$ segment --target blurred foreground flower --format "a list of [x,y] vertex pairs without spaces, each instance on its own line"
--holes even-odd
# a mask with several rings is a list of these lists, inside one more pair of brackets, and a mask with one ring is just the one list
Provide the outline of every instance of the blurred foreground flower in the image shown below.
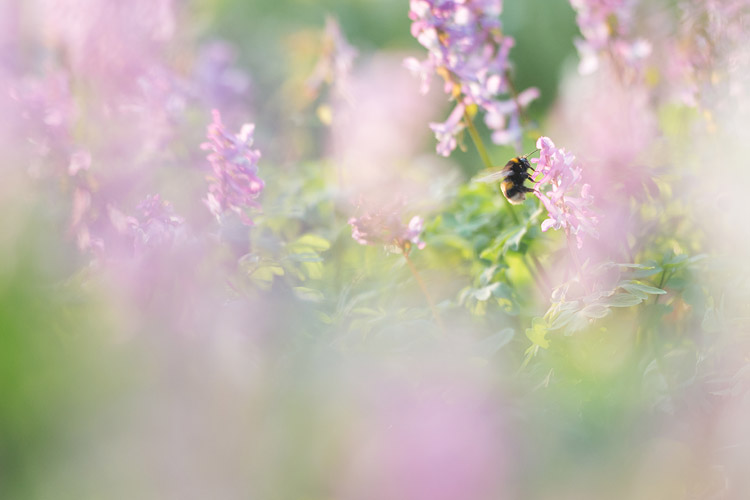
[[618,62],[628,67],[638,68],[644,59],[651,55],[651,44],[643,39],[631,39],[629,31],[631,27],[635,1],[631,0],[570,0],[571,5],[577,12],[576,19],[583,38],[575,41],[580,57],[579,70],[580,74],[588,74],[596,71],[599,65],[599,55],[604,52],[608,52]]
[[[561,148],[556,148],[553,142],[547,137],[540,137],[537,141],[537,147],[541,150],[539,158],[531,161],[537,164],[537,174],[542,176],[536,179],[535,193],[543,203],[550,217],[541,223],[542,231],[546,231],[550,228],[557,229],[564,229],[568,237],[572,234],[576,236],[578,248],[582,247],[584,233],[596,238],[598,234],[596,227],[599,218],[589,209],[593,202],[589,184],[578,185],[582,179],[581,168],[574,164],[575,156]],[[550,186],[545,191],[541,190],[545,186]]]
[[408,254],[413,246],[423,250],[425,243],[419,239],[423,228],[423,219],[419,216],[414,216],[407,225],[403,225],[400,207],[386,207],[380,209],[372,210],[361,216],[350,218],[348,222],[352,227],[352,238],[362,245],[375,245],[382,244],[388,248],[395,247],[402,253]]
[[264,183],[257,175],[257,163],[261,156],[260,150],[252,149],[254,124],[243,124],[239,134],[229,134],[223,124],[218,110],[213,110],[213,121],[208,127],[208,142],[202,144],[201,148],[210,152],[207,158],[211,164],[213,176],[209,177],[209,190],[205,202],[211,212],[220,221],[226,213],[236,213],[244,225],[254,225],[246,210],[251,207],[260,207],[256,199],[264,188]]
[[134,243],[136,255],[140,254],[150,248],[156,248],[173,243],[176,238],[178,229],[185,221],[180,217],[175,215],[170,203],[161,199],[159,194],[148,196],[136,207],[139,213],[139,217],[129,219],[130,225],[135,237]]
[[[411,0],[409,17],[412,21],[411,34],[429,51],[427,59],[422,62],[410,57],[404,61],[406,67],[421,77],[423,94],[429,89],[429,78],[434,71],[444,79],[444,90],[458,103],[445,124],[430,124],[439,140],[437,152],[447,157],[456,145],[455,136],[463,127],[458,125],[457,118],[470,106],[477,106],[486,112],[485,123],[493,131],[492,138],[495,143],[508,144],[517,142],[521,138],[520,119],[522,110],[540,94],[536,88],[528,89],[517,95],[509,79],[510,64],[508,60],[509,52],[515,43],[513,38],[501,34],[499,17],[502,10],[502,0],[462,1],[430,0]],[[509,94],[512,98],[504,100],[497,99],[500,94]]]
[[350,99],[348,81],[354,61],[358,52],[347,40],[341,30],[339,23],[335,18],[328,16],[326,21],[322,54],[306,84],[308,90],[314,94],[318,93],[323,82],[333,86],[334,90],[346,99]]

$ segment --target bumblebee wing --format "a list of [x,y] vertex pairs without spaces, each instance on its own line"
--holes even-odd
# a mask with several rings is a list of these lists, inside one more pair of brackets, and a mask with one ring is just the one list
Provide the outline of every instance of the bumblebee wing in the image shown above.
[[497,182],[502,180],[509,176],[512,172],[506,169],[487,172],[482,172],[478,177],[474,178],[472,182],[476,182],[487,183]]

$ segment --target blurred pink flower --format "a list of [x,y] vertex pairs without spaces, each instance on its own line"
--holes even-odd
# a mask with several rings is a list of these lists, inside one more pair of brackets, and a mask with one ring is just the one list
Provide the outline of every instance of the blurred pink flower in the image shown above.
[[583,38],[575,41],[580,57],[579,70],[580,74],[588,74],[598,70],[600,53],[607,52],[618,61],[628,67],[638,68],[651,52],[651,44],[643,39],[632,39],[630,34],[635,4],[635,0],[570,0],[571,5],[578,13],[576,19]]
[[244,225],[252,225],[253,221],[247,213],[248,208],[260,206],[256,199],[264,188],[264,183],[257,175],[258,169],[257,164],[261,156],[260,150],[252,149],[253,141],[254,124],[244,124],[238,134],[232,134],[226,131],[218,110],[213,110],[213,121],[208,127],[208,142],[202,144],[201,148],[211,152],[207,157],[211,165],[213,175],[209,177],[209,191],[205,202],[211,212],[219,221],[228,213],[235,213]]
[[325,82],[333,85],[335,90],[346,99],[350,99],[349,78],[353,65],[354,60],[359,52],[350,44],[343,34],[337,20],[329,15],[326,19],[323,50],[323,54],[306,83],[308,88],[313,92],[318,92],[321,85]]
[[411,249],[412,245],[420,249],[425,248],[425,243],[419,239],[423,229],[423,219],[418,216],[412,217],[407,226],[402,223],[403,204],[395,204],[390,206],[369,210],[364,215],[350,218],[348,222],[352,227],[352,238],[362,245],[383,245],[387,247],[395,247],[407,255]]
[[13,134],[20,137],[29,150],[26,160],[32,163],[43,159],[55,166],[45,173],[53,175],[60,174],[65,166],[62,159],[67,159],[70,152],[72,136],[71,130],[77,114],[77,110],[71,93],[69,76],[62,71],[48,73],[41,77],[27,76],[9,80],[7,90],[11,106],[7,111],[13,115]]
[[490,399],[474,386],[454,382],[447,387],[428,380],[416,391],[403,386],[389,387],[373,408],[369,409],[355,449],[346,471],[342,498],[357,500],[486,500],[498,498],[505,481],[507,443],[503,442],[501,415]]
[[574,164],[575,157],[563,148],[558,149],[548,137],[540,137],[537,141],[537,148],[541,149],[539,158],[531,161],[537,165],[534,192],[543,203],[550,217],[541,223],[542,232],[551,228],[556,229],[564,229],[567,235],[576,235],[578,249],[582,247],[584,233],[594,237],[598,237],[596,226],[599,220],[590,209],[593,202],[589,184],[580,185],[582,169]]
[[225,113],[230,112],[249,92],[251,85],[251,80],[248,74],[236,65],[237,54],[232,44],[222,40],[214,40],[203,45],[199,49],[193,72],[193,80],[198,96],[211,108],[218,109]]
[[464,129],[463,118],[465,107],[462,103],[458,103],[445,122],[441,123],[430,123],[429,125],[435,134],[438,141],[437,148],[437,152],[442,156],[448,157],[455,148],[457,144],[456,136],[460,131]]
[[[508,79],[510,67],[508,59],[509,53],[515,42],[511,37],[502,35],[499,16],[502,10],[502,0],[463,1],[443,0],[411,0],[409,16],[412,21],[411,33],[428,51],[428,58],[422,62],[410,57],[404,61],[404,65],[421,78],[423,94],[429,89],[429,76],[435,72],[444,79],[444,90],[462,106],[476,105],[491,115],[485,122],[493,132],[493,141],[500,144],[518,143],[520,139],[519,118],[522,111],[539,93],[534,89],[530,89],[508,101],[498,101],[498,95],[515,93]],[[455,110],[448,121],[452,126],[435,130],[439,140],[438,153],[446,157],[455,147],[457,141],[446,138],[447,133],[457,134],[461,128],[455,126]]]
[[40,0],[38,7],[45,31],[67,56],[70,70],[108,87],[129,90],[134,88],[137,76],[144,73],[155,62],[159,61],[163,44],[171,38],[175,30],[175,20],[173,0],[131,0],[124,2],[113,0]]
[[148,196],[135,207],[139,213],[137,217],[128,218],[130,229],[134,237],[134,246],[136,257],[149,249],[157,248],[171,245],[177,237],[178,228],[184,223],[183,219],[175,214],[170,203],[162,200],[159,194]]

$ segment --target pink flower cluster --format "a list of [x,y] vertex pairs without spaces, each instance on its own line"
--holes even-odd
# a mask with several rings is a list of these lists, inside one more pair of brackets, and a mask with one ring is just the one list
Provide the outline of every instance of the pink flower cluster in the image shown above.
[[247,212],[248,208],[260,206],[256,200],[264,187],[264,183],[258,176],[257,164],[261,156],[260,150],[252,149],[253,142],[254,124],[244,124],[238,134],[232,134],[226,131],[218,110],[213,110],[213,121],[208,127],[208,142],[202,144],[200,148],[210,151],[208,158],[212,168],[213,175],[209,177],[209,190],[205,202],[211,212],[219,221],[228,213],[235,213],[244,225],[253,225],[253,221]]
[[348,222],[352,227],[352,238],[362,245],[376,245],[381,244],[387,247],[394,247],[404,253],[408,254],[413,245],[422,250],[426,245],[420,238],[424,225],[423,219],[419,216],[412,217],[407,226],[403,224],[401,210],[397,208],[387,207],[368,211],[364,215],[350,218]]
[[326,19],[324,38],[323,55],[316,65],[312,74],[306,82],[307,86],[313,93],[317,93],[324,82],[333,84],[337,92],[348,98],[348,78],[358,52],[347,40],[341,30],[339,22],[329,15]]
[[147,196],[136,208],[139,213],[138,217],[129,218],[130,227],[135,239],[134,243],[136,254],[141,254],[147,250],[172,244],[176,240],[178,228],[183,225],[184,220],[175,214],[172,206],[169,202],[162,200],[159,194]]
[[[706,95],[711,87],[735,77],[739,80],[745,80],[750,62],[747,49],[748,25],[750,21],[750,2],[746,0],[693,0],[683,2],[679,5],[681,18],[678,32],[667,41],[667,59],[664,71],[670,95],[688,106],[698,106]],[[722,91],[717,95],[728,95]]]
[[598,219],[591,209],[593,202],[589,184],[580,184],[582,180],[581,169],[575,163],[575,156],[561,148],[556,148],[553,142],[547,137],[540,137],[537,141],[537,146],[540,150],[540,157],[531,161],[536,164],[535,194],[543,203],[550,217],[541,223],[542,232],[551,228],[556,229],[564,229],[567,235],[575,235],[579,249],[583,246],[583,234],[598,238],[597,225]]
[[[456,146],[456,136],[464,127],[463,118],[466,107],[475,105],[485,111],[485,123],[493,131],[492,138],[495,143],[506,144],[518,142],[521,136],[520,117],[523,108],[539,95],[538,90],[532,87],[515,96],[508,78],[510,68],[509,53],[515,42],[513,38],[502,35],[499,17],[502,9],[502,0],[411,0],[409,17],[412,21],[411,33],[428,51],[428,58],[422,62],[410,57],[404,61],[406,67],[422,78],[422,92],[427,92],[431,75],[436,73],[444,79],[444,89],[457,103],[447,122],[430,124],[438,139],[437,153],[447,157]],[[497,97],[504,94],[511,96],[505,99]]]
[[571,5],[577,12],[577,22],[583,38],[575,41],[580,57],[579,70],[580,74],[588,74],[596,71],[599,65],[599,57],[601,53],[607,52],[619,62],[628,67],[638,68],[644,59],[651,54],[651,44],[642,38],[632,39],[630,35],[634,6],[634,0],[570,0]]

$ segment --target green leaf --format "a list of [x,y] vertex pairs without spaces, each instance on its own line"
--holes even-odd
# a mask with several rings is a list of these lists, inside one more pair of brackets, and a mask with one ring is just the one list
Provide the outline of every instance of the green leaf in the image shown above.
[[660,295],[662,294],[666,294],[666,291],[659,288],[654,287],[642,284],[635,282],[631,281],[629,282],[625,282],[622,284],[620,286],[627,291],[642,298],[647,298],[647,295],[643,294],[650,294],[652,295],[656,294]]
[[637,305],[641,303],[645,298],[632,294],[628,293],[620,293],[607,298],[601,303],[605,304],[611,307],[629,307]]
[[324,295],[321,291],[314,289],[306,287],[294,287],[293,290],[296,296],[302,300],[318,303],[324,301]]
[[499,260],[501,256],[505,254],[508,250],[515,251],[519,250],[523,236],[527,233],[528,229],[526,225],[509,228],[496,237],[490,245],[480,253],[480,258],[486,259],[495,262]]
[[318,235],[308,233],[299,238],[290,245],[291,248],[305,248],[317,252],[322,252],[328,250],[330,247],[330,242],[326,239]]
[[564,327],[573,319],[575,315],[578,311],[577,307],[575,308],[567,307],[569,308],[562,309],[556,312],[550,316],[550,321],[548,326],[549,330],[556,330]]
[[480,301],[485,301],[489,299],[493,294],[494,289],[498,287],[501,283],[494,283],[489,285],[475,290],[473,293],[474,298]]
[[546,349],[549,347],[549,342],[546,337],[548,330],[546,323],[542,318],[535,318],[532,322],[531,328],[526,329],[525,334],[534,345]]
[[429,246],[434,249],[442,247],[445,248],[450,248],[456,250],[463,259],[471,259],[474,254],[474,250],[470,242],[461,236],[454,234],[440,234],[438,235],[432,235],[429,239]]
[[323,262],[323,258],[319,254],[315,252],[301,252],[299,253],[295,253],[288,256],[289,259],[296,262]]
[[602,318],[606,316],[610,313],[610,308],[605,305],[599,303],[596,303],[585,306],[580,312],[584,317],[597,319]]

